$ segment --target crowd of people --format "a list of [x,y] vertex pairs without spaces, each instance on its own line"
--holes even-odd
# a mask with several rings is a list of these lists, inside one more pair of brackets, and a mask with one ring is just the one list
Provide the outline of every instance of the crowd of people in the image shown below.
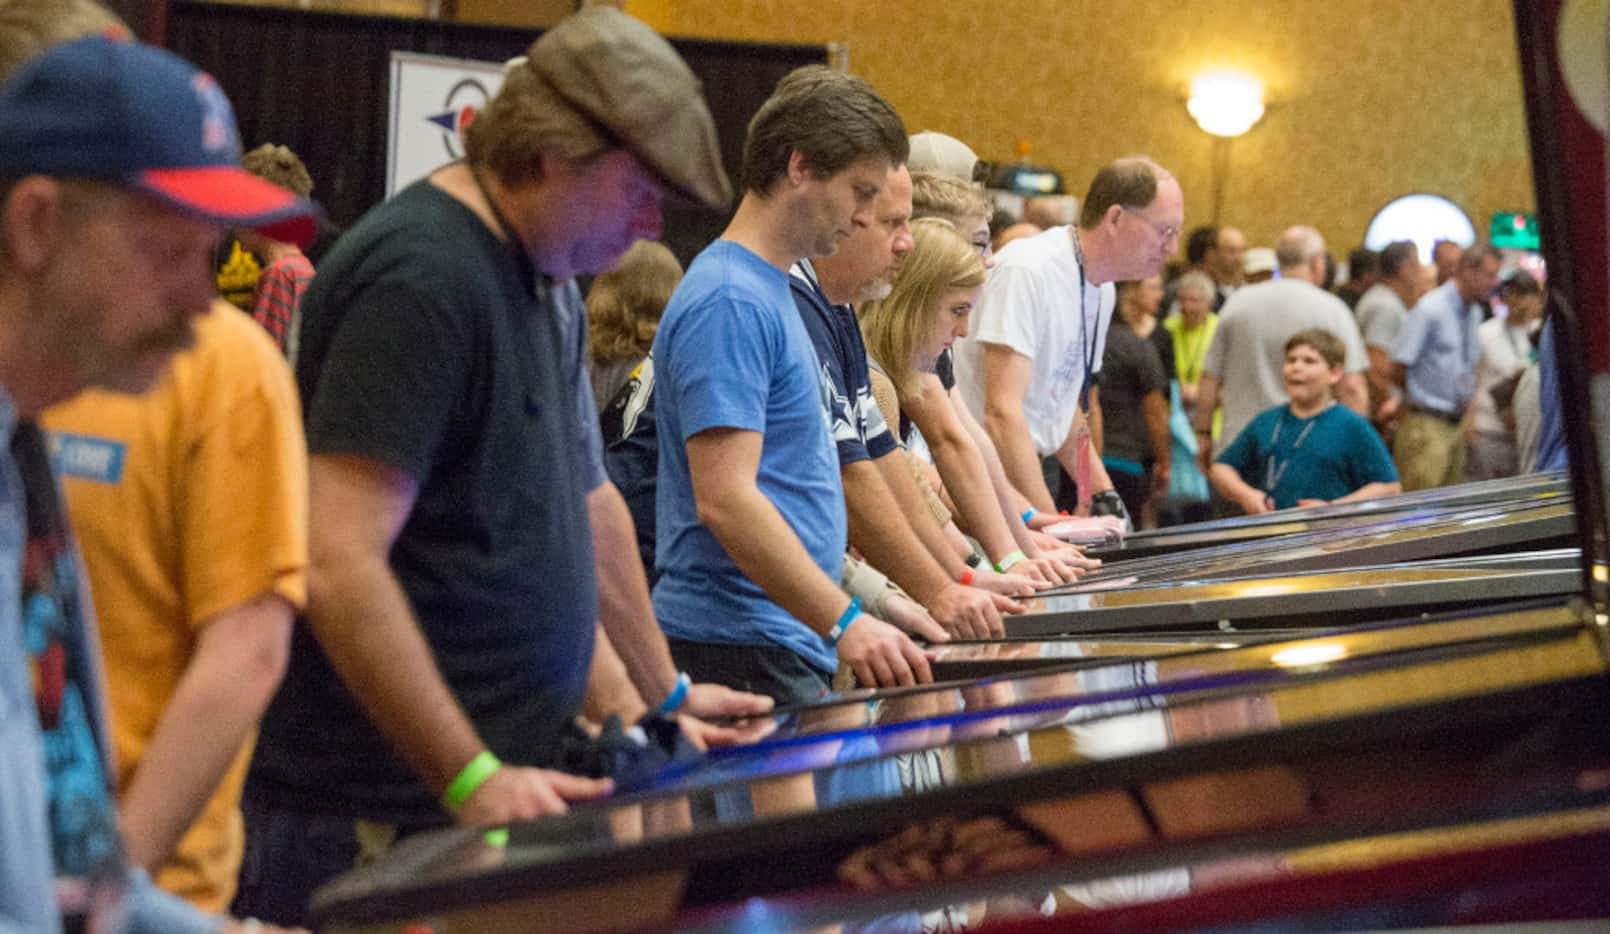
[[[1272,247],[1249,247],[1242,232],[1234,227],[1198,226],[1185,239],[1183,263],[1170,263],[1160,276],[1119,283],[1112,332],[1104,347],[1092,413],[1103,427],[1097,442],[1102,462],[1129,514],[1147,528],[1303,505],[1358,499],[1564,467],[1564,446],[1557,406],[1538,386],[1552,381],[1552,355],[1539,349],[1550,330],[1544,327],[1545,287],[1529,266],[1486,245],[1437,241],[1427,265],[1414,241],[1396,241],[1377,251],[1359,247],[1348,253],[1345,278],[1337,282],[1337,265],[1319,232],[1301,224],[1285,230]],[[1328,395],[1373,429],[1351,464],[1325,460],[1317,448],[1276,453],[1247,433],[1256,417],[1296,399],[1287,341],[1316,328],[1331,338],[1307,345],[1324,360],[1330,347],[1339,348],[1340,370]],[[1006,257],[1014,240],[1038,234],[1037,225],[1003,211],[993,218],[996,248]],[[1295,457],[1299,466],[1284,482],[1304,484],[1295,496],[1274,495],[1268,466]],[[1257,496],[1228,479],[1226,453],[1242,458],[1250,449],[1257,463],[1236,462],[1240,478]],[[1315,469],[1360,478],[1344,488],[1320,479]]]
[[[327,250],[304,253],[319,227],[307,170],[282,145],[241,152],[229,103],[213,80],[174,56],[138,43],[93,0],[24,0],[0,11],[0,415],[10,455],[0,460],[0,837],[0,931],[241,931],[305,924],[314,889],[415,833],[452,824],[495,828],[612,792],[592,747],[599,723],[660,723],[658,756],[754,738],[741,719],[821,697],[836,685],[901,686],[932,680],[925,644],[998,635],[1034,593],[1075,580],[1097,564],[1049,529],[1108,529],[1207,518],[1213,495],[1245,512],[1380,495],[1398,488],[1529,469],[1522,399],[1550,397],[1547,372],[1526,383],[1543,290],[1521,273],[1500,290],[1506,312],[1485,322],[1499,257],[1481,246],[1450,259],[1445,282],[1423,294],[1412,246],[1353,256],[1344,299],[1326,292],[1326,249],[1317,231],[1297,225],[1261,251],[1232,228],[1202,228],[1186,237],[1187,271],[1161,278],[1183,235],[1185,194],[1170,171],[1148,156],[1119,157],[1094,173],[1082,198],[1042,203],[992,236],[992,208],[964,142],[908,127],[864,79],[816,65],[789,73],[750,122],[729,226],[685,268],[656,242],[668,192],[726,211],[734,199],[700,83],[663,38],[614,8],[591,5],[542,35],[467,131],[466,155],[376,206]],[[259,270],[235,308],[218,297],[218,257],[238,286],[241,267]]]

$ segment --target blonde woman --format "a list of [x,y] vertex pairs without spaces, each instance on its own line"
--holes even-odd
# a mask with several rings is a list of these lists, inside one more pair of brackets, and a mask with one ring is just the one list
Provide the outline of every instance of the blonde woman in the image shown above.
[[[944,352],[967,331],[967,322],[987,271],[981,253],[947,221],[927,217],[913,224],[914,247],[906,258],[889,297],[860,306],[859,317],[870,359],[873,393],[889,425],[895,426],[902,443],[912,439],[912,422],[905,409],[919,405],[929,389],[927,384]],[[958,426],[953,444],[935,444],[940,461],[964,480],[950,492],[995,570],[1028,576],[1042,585],[1072,578],[1071,569],[1039,556],[1029,557],[1015,541],[1003,520],[981,458]],[[956,459],[943,456],[954,446]]]
[[664,309],[684,273],[674,254],[660,242],[641,240],[628,249],[615,268],[596,277],[586,297],[589,351],[589,371],[597,409],[602,412],[650,351]]
[[[913,223],[914,248],[906,258],[891,294],[883,300],[863,304],[859,318],[873,366],[894,389],[901,404],[922,395],[921,373],[932,373],[941,354],[966,333],[966,324],[987,272],[982,258],[949,221],[929,218]],[[883,410],[890,424],[899,423],[902,438],[909,436],[909,422],[897,411]]]
[[[1027,498],[1010,485],[991,439],[953,392],[955,383],[949,352],[942,354],[930,373],[922,374],[922,392],[918,397],[901,401],[901,410],[913,422],[951,496],[958,520],[997,563],[1001,555],[1020,550],[1030,559],[1017,572],[1054,583],[1072,582],[1091,562],[1069,546],[1049,536],[1031,530],[1024,517],[1036,526],[1056,521],[1055,515],[1036,519]],[[992,265],[988,220],[992,205],[981,186],[946,175],[924,172],[913,172],[913,217],[948,220],[979,255],[986,270]]]

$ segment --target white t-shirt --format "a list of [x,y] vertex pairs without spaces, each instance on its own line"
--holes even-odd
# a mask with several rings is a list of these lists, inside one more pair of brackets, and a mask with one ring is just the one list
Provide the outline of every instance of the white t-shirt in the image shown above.
[[1386,283],[1376,283],[1361,296],[1356,311],[1356,319],[1366,345],[1376,347],[1390,354],[1408,310],[1401,298]]
[[1477,332],[1481,355],[1475,368],[1475,390],[1471,404],[1475,407],[1474,416],[1476,431],[1485,434],[1507,436],[1509,432],[1489,391],[1492,387],[1529,364],[1531,351],[1530,328],[1510,326],[1504,318],[1494,317],[1478,325]]
[[1353,315],[1342,300],[1304,280],[1289,277],[1242,287],[1225,303],[1202,372],[1219,380],[1223,422],[1217,448],[1226,448],[1258,413],[1287,401],[1282,374],[1286,340],[1300,331],[1321,327],[1341,339],[1346,349],[1344,371],[1350,374],[1368,369],[1368,357]]
[[[1114,285],[1085,283],[1082,303],[1080,296],[1080,273],[1071,241],[1072,228],[1063,226],[1011,242],[998,256],[970,321],[969,336],[958,343],[954,357],[956,381],[966,406],[981,423],[985,415],[983,344],[1000,344],[1031,359],[1031,379],[1024,398],[1024,415],[1034,447],[1042,457],[1054,453],[1066,439],[1077,408],[1087,369],[1098,373],[1115,305]],[[1083,327],[1080,320],[1080,305],[1084,310]]]

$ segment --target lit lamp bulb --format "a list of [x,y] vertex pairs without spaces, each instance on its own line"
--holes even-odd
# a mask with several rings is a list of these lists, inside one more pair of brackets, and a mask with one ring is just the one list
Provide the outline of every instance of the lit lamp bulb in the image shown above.
[[1231,71],[1209,71],[1199,75],[1192,81],[1187,110],[1196,122],[1206,133],[1223,137],[1235,137],[1246,133],[1264,115],[1263,87],[1259,79],[1243,73]]

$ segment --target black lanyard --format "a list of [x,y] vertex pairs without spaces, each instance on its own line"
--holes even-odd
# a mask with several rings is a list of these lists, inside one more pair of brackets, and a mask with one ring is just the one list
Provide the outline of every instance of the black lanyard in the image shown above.
[[531,257],[524,247],[523,240],[492,197],[477,168],[466,161],[465,165],[468,169],[477,188],[488,206],[499,228],[507,240],[512,251],[522,280],[533,295],[539,295],[538,288],[539,279]]
[[1100,301],[1098,296],[1097,318],[1094,324],[1094,336],[1090,335],[1085,310],[1086,272],[1077,227],[1069,229],[1079,273],[1079,319],[1081,338],[1081,344],[1085,365],[1079,399],[1080,411],[1089,412],[1089,394],[1094,379],[1096,356],[1096,346],[1100,343],[1101,335]]

